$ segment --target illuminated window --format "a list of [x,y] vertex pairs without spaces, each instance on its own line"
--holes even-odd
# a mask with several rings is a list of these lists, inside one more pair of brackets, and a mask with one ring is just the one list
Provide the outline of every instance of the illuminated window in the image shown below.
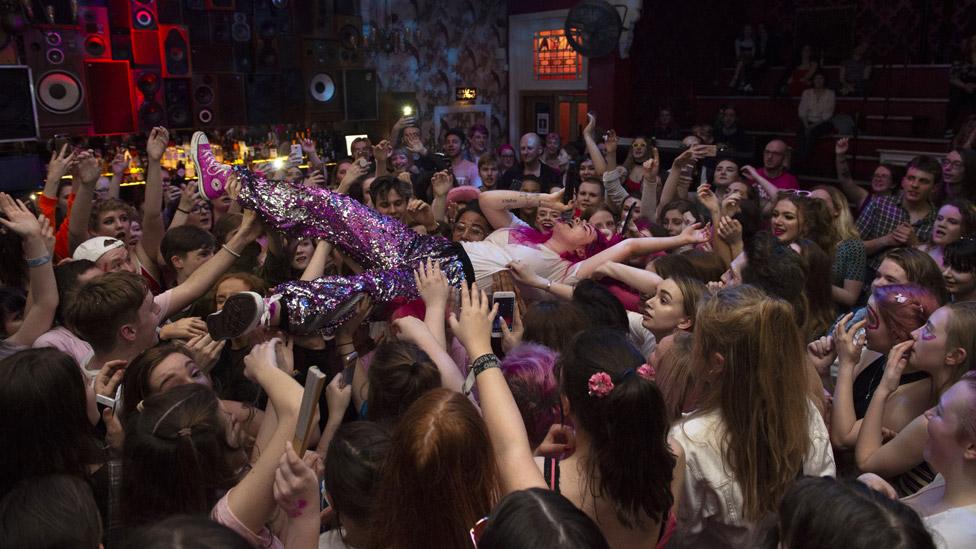
[[533,42],[534,66],[534,76],[536,80],[573,80],[582,78],[582,57],[571,48],[567,40],[563,29],[535,31]]

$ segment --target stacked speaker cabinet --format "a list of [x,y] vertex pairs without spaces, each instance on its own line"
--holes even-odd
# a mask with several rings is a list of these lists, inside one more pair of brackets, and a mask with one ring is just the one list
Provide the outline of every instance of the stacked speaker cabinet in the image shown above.
[[191,73],[191,64],[189,34],[185,27],[173,25],[160,25],[158,36],[159,46],[162,56],[162,75],[167,78],[176,77],[189,77]]
[[[157,4],[155,0],[110,0],[109,6],[110,24],[117,31],[128,29],[130,42],[131,62],[137,66],[143,65],[154,66],[160,64],[160,46],[157,34],[159,26],[157,11]],[[113,46],[122,41],[121,33],[117,33],[113,38]],[[121,55],[115,54],[115,59],[122,59]]]
[[318,40],[304,40],[303,45],[303,73],[305,81],[304,93],[306,109],[311,121],[330,122],[340,121],[343,117],[344,107],[344,95],[342,89],[342,75],[339,69],[341,48],[338,41]]
[[87,58],[111,58],[111,36],[109,24],[108,10],[104,7],[90,6],[79,6],[78,11],[78,17],[83,35],[83,50]]
[[244,125],[248,123],[247,114],[248,106],[245,97],[244,77],[239,74],[205,74],[195,73],[192,78],[191,87],[191,97],[194,127],[202,128],[237,125]]
[[165,123],[166,115],[163,103],[163,82],[159,69],[138,69],[133,71],[133,78],[136,94],[136,116],[137,126],[140,131],[148,131],[154,127]]
[[42,137],[58,132],[71,133],[87,133],[92,120],[87,103],[83,45],[81,36],[76,29],[64,27],[31,28],[25,35],[25,57],[32,72],[38,119]]
[[378,81],[375,71],[367,69],[345,69],[343,73],[344,77],[345,112],[347,121],[369,121],[378,119],[379,113]]
[[187,128],[193,127],[193,118],[191,100],[191,78],[164,78],[163,89],[163,94],[165,102],[166,122],[166,127],[170,129]]
[[109,134],[132,133],[136,130],[134,114],[134,98],[132,97],[130,67],[128,61],[95,59],[89,59],[84,61],[84,73],[87,81],[98,83],[91,90],[90,103],[91,107],[92,129],[95,134]]

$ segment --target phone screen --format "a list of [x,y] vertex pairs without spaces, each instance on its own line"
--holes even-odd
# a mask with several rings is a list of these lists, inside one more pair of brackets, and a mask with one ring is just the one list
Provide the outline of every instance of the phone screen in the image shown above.
[[492,331],[493,335],[502,335],[501,322],[503,318],[510,328],[513,324],[515,309],[515,295],[511,292],[503,292],[507,295],[497,295],[493,296],[493,302],[498,304],[498,312],[493,322]]

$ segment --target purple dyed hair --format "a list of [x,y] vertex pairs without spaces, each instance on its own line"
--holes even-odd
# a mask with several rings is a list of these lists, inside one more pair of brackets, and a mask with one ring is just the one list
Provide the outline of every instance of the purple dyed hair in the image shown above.
[[530,443],[534,449],[543,441],[551,425],[559,421],[559,387],[555,375],[554,368],[557,357],[556,352],[544,346],[525,342],[509,352],[501,363],[500,367],[511,390],[525,425]]

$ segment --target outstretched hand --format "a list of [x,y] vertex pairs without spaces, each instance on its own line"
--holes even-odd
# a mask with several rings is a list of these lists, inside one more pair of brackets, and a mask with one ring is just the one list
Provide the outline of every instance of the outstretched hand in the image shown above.
[[5,216],[0,218],[0,223],[9,230],[22,237],[31,236],[40,236],[42,229],[41,225],[37,218],[26,206],[22,201],[13,199],[12,197],[4,193],[0,193],[0,211]]
[[497,313],[497,304],[489,308],[490,301],[485,293],[477,288],[477,284],[472,284],[470,290],[466,285],[462,285],[461,292],[461,309],[460,316],[452,313],[449,319],[449,323],[452,331],[468,352],[470,357],[475,358],[484,354],[491,353],[491,339],[492,323]]
[[421,264],[414,271],[414,277],[417,289],[427,308],[437,308],[442,309],[446,307],[447,302],[450,292],[450,288],[447,279],[442,270],[440,262],[429,259]]

